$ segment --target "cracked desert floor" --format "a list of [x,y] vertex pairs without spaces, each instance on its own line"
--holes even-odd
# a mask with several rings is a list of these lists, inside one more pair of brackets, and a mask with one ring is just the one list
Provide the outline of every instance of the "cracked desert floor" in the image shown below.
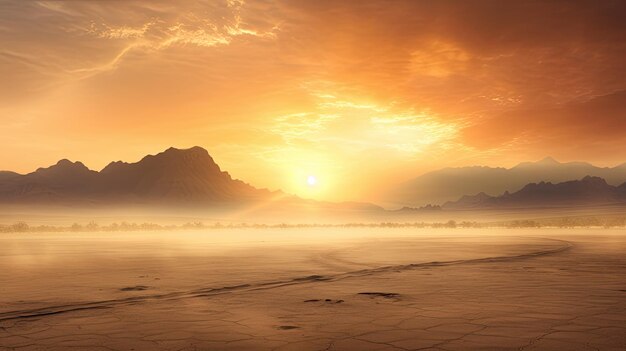
[[626,350],[626,232],[622,229],[383,229],[312,228],[306,229],[235,229],[142,233],[73,233],[1,234],[0,239],[0,350],[480,350]]

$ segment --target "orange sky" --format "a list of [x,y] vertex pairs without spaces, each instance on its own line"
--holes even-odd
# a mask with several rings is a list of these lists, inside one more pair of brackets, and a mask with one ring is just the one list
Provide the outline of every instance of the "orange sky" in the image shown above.
[[[4,1],[0,5],[0,169],[28,172],[63,158],[83,161],[88,167],[99,170],[112,160],[136,161],[144,155],[175,147],[203,146],[232,175],[254,185],[329,200],[363,200],[383,185],[409,179],[426,171],[447,166],[483,165],[506,166],[551,155],[560,161],[583,160],[608,167],[626,161],[626,43],[625,6],[623,1],[378,1],[229,1]],[[307,176],[316,175],[318,184],[308,187]]]

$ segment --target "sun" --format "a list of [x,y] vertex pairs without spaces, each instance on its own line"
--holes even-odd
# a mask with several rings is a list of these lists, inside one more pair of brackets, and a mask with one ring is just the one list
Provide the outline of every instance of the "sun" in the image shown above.
[[317,178],[315,176],[311,175],[310,174],[307,178],[307,184],[311,187],[315,187],[313,186],[317,185]]

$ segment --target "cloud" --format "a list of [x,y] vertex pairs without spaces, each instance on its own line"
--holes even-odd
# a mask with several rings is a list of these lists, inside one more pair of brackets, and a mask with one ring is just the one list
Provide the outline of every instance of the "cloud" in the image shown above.
[[276,117],[269,130],[283,138],[287,144],[294,147],[324,149],[334,150],[334,152],[358,155],[369,151],[386,149],[390,152],[398,153],[407,158],[415,158],[427,151],[446,148],[447,144],[456,138],[459,127],[456,123],[443,123],[439,121],[427,111],[417,112],[410,110],[399,109],[392,105],[380,105],[367,101],[353,101],[348,97],[338,97],[339,94],[319,94],[313,90],[312,95],[317,101],[314,111],[297,113]]
[[106,28],[99,29],[95,22],[92,22],[87,32],[95,35],[101,38],[110,39],[120,39],[139,38],[143,38],[150,27],[155,25],[157,21],[152,21],[146,23],[139,27],[122,26],[118,27],[111,27],[106,25],[102,25]]
[[[1,5],[0,23],[5,23],[4,31],[0,26],[0,37],[6,44],[0,54],[25,58],[21,62],[36,61],[45,65],[40,73],[27,66],[21,66],[24,70],[56,85],[68,80],[89,78],[96,74],[113,70],[132,55],[139,59],[143,56],[174,47],[192,46],[208,48],[228,45],[238,38],[257,38],[266,40],[275,38],[279,28],[278,24],[269,25],[262,22],[257,28],[247,24],[242,12],[246,4],[242,1],[229,1],[221,3],[207,2],[188,3],[184,2],[171,3],[113,2],[60,2],[41,1]],[[19,71],[10,69],[7,75],[9,80],[30,80]],[[20,65],[19,61],[7,60],[6,65]],[[38,18],[36,26],[30,25],[32,18]]]
[[[561,150],[587,144],[608,143],[615,143],[615,146],[624,145],[626,141],[626,90],[617,92],[580,101],[576,100],[557,106],[547,106],[524,109],[518,109],[507,111],[466,128],[462,132],[464,142],[468,145],[483,149],[495,147],[508,140],[520,138],[527,142]],[[623,151],[623,146],[617,149]],[[571,142],[576,139],[576,143]]]
[[176,45],[180,46],[189,45],[208,48],[229,44],[238,37],[243,36],[262,38],[275,38],[278,25],[273,26],[269,31],[256,30],[247,26],[241,16],[241,8],[246,4],[242,1],[227,1],[227,13],[218,19],[199,17],[193,13],[189,13],[178,16],[174,22],[167,19],[155,18],[135,28],[127,25],[113,26],[106,23],[96,24],[92,22],[86,32],[99,38],[108,39],[127,39],[129,44],[124,47],[107,63],[88,68],[75,69],[71,72],[99,72],[114,69],[129,52],[137,50],[146,53],[153,51],[164,50]]

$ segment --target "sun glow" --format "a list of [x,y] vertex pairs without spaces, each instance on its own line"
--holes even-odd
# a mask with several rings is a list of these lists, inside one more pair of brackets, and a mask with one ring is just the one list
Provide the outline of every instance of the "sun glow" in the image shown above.
[[307,178],[307,184],[311,187],[313,187],[317,185],[317,178],[315,176],[311,175],[310,174]]

